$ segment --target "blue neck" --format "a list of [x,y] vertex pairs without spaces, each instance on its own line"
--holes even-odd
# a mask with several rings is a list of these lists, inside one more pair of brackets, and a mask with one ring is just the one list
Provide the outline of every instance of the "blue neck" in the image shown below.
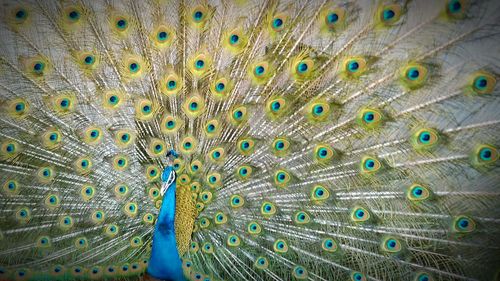
[[[176,281],[185,281],[182,268],[182,263],[177,250],[175,232],[175,206],[176,202],[175,197],[176,185],[175,180],[164,195],[160,211],[153,235],[153,241],[151,255],[147,270],[148,274],[155,278]],[[172,166],[168,166],[162,173],[162,181],[166,181],[170,172],[175,173]]]

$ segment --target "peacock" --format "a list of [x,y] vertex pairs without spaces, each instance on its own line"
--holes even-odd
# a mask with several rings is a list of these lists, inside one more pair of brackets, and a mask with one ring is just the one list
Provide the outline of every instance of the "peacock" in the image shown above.
[[149,0],[1,0],[0,15],[0,280],[220,280],[341,280],[364,281],[500,280],[500,86],[500,1],[489,0]]

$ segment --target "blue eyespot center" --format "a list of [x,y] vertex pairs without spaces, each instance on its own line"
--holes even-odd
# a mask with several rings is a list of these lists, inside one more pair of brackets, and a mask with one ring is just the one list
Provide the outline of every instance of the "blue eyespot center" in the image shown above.
[[359,63],[355,61],[353,61],[349,63],[348,66],[348,70],[352,72],[356,72],[359,68]]
[[387,9],[383,11],[383,19],[386,20],[390,20],[395,17],[395,13],[394,11],[390,9]]
[[172,80],[168,81],[168,88],[170,89],[174,89],[176,86],[176,82]]
[[316,105],[315,107],[314,105],[313,111],[315,115],[319,115],[323,113],[324,111],[324,109],[322,105]]
[[20,9],[22,10],[18,10],[15,15],[17,19],[21,19],[25,18],[27,13],[25,12],[27,11]]
[[200,11],[196,11],[193,15],[195,21],[199,21],[202,20],[203,16],[203,13]]
[[60,102],[60,106],[63,108],[65,108],[69,107],[70,103],[68,99],[62,99]]
[[127,24],[126,20],[122,19],[121,19],[117,21],[117,25],[120,29],[124,29],[127,25]]
[[15,149],[14,145],[12,144],[8,144],[6,148],[7,152],[13,152]]
[[242,142],[242,148],[245,149],[246,149],[250,147],[250,144],[249,143],[245,141],[246,142]]
[[372,122],[375,118],[374,114],[370,112],[368,113],[366,113],[365,116],[364,120],[368,122]]
[[139,69],[139,65],[136,63],[134,62],[130,64],[130,70],[134,72],[135,72]]
[[396,247],[397,244],[396,241],[391,239],[391,241],[390,239],[387,243],[387,245],[389,248],[393,248]]
[[35,71],[36,72],[40,72],[42,71],[44,67],[43,63],[38,62],[34,64],[33,68]]
[[215,129],[215,125],[211,124],[210,123],[207,127],[207,129],[209,132],[213,132]]
[[464,229],[468,227],[469,225],[469,221],[466,219],[460,219],[459,223],[458,223],[461,228]]
[[85,63],[88,64],[92,64],[94,60],[94,59],[93,57],[89,55],[90,56],[86,56],[84,59]]
[[232,44],[236,44],[239,40],[239,36],[235,34],[234,34],[230,36],[230,43]]
[[187,142],[183,145],[187,148],[190,148],[192,146],[191,142]]
[[486,78],[481,76],[481,77],[476,78],[474,85],[476,89],[482,90],[487,87],[487,85],[488,83]]
[[95,138],[99,136],[99,132],[96,130],[92,130],[90,134],[91,137],[94,138]]
[[448,5],[450,12],[455,13],[457,13],[461,11],[462,7],[461,3],[459,2],[461,1],[450,1],[449,5]]
[[413,193],[415,193],[413,194],[417,196],[417,197],[422,195],[423,193],[423,189],[419,187],[418,187],[416,188],[415,188]]
[[423,274],[419,276],[418,280],[421,281],[429,281],[429,277],[427,275]]
[[167,32],[163,31],[162,31],[158,33],[158,38],[162,41],[166,40],[168,36]]
[[240,119],[243,115],[243,112],[240,110],[236,110],[238,111],[235,111],[234,115],[236,119]]
[[413,69],[410,69],[407,73],[407,77],[411,80],[415,80],[419,77],[420,73],[417,69],[411,68]]
[[219,91],[219,92],[224,90],[225,86],[224,83],[221,82],[217,84],[216,87],[217,91]]
[[273,20],[273,26],[276,28],[280,28],[283,24],[283,20],[279,18],[277,18]]
[[192,102],[190,105],[190,109],[192,110],[196,110],[198,107],[198,103],[196,102]]
[[338,21],[339,17],[337,13],[330,13],[329,15],[328,13],[327,19],[328,23],[336,23]]
[[265,208],[265,210],[269,212],[270,210],[271,212],[272,207],[270,205],[266,205]]
[[480,150],[480,156],[482,160],[491,160],[492,154],[492,150],[489,148],[484,148]]
[[308,65],[305,63],[301,63],[297,66],[297,70],[301,73],[302,73],[308,70]]
[[127,134],[123,134],[121,137],[122,140],[124,141],[128,141],[129,139],[129,135]]
[[20,112],[24,110],[25,109],[25,105],[22,103],[17,103],[15,106],[15,110],[18,112]]
[[276,101],[272,103],[272,107],[273,111],[276,111],[280,109],[281,105],[278,101]]
[[324,148],[320,148],[322,149],[319,149],[318,154],[320,157],[321,158],[323,158],[327,156],[328,154],[328,150]]
[[283,149],[285,145],[284,146],[284,142],[280,141],[279,140],[276,144],[276,147],[278,150],[282,150]]
[[113,104],[117,103],[119,99],[118,98],[117,96],[113,95],[109,97],[109,101]]
[[366,213],[362,210],[357,210],[356,213],[356,217],[359,218],[363,218],[365,214]]
[[261,76],[265,71],[265,68],[262,66],[257,66],[255,69],[255,73],[257,76]]
[[370,159],[365,162],[365,167],[369,169],[370,169],[374,168],[375,164],[375,161]]
[[69,14],[69,18],[73,20],[75,20],[79,19],[80,15],[78,11],[71,11]]
[[431,137],[431,136],[428,132],[424,132],[420,134],[420,138],[419,138],[422,143],[428,143],[430,141]]
[[167,128],[173,128],[175,126],[175,122],[171,120],[169,120],[166,125],[167,125]]
[[143,111],[147,113],[149,113],[151,111],[151,107],[149,105],[145,105],[143,108]]
[[199,69],[203,68],[205,63],[204,62],[203,60],[197,60],[196,63],[196,67]]

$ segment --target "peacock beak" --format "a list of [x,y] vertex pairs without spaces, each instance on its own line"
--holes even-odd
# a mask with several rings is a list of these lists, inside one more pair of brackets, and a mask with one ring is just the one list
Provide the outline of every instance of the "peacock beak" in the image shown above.
[[176,174],[174,170],[173,170],[170,165],[163,173],[162,176],[163,181],[162,186],[160,192],[161,196],[165,196],[164,195],[170,186],[175,182],[176,178]]

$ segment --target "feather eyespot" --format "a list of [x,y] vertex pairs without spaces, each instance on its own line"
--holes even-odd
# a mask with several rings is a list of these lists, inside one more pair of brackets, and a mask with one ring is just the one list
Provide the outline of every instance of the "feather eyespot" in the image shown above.
[[273,248],[276,253],[283,254],[287,253],[289,248],[288,249],[288,245],[286,241],[282,239],[278,239],[274,242],[273,247]]
[[479,71],[473,75],[470,84],[470,86],[473,92],[479,95],[486,94],[491,94],[494,90],[496,86],[497,81],[493,74],[490,73],[485,71]]
[[323,239],[321,244],[324,251],[331,253],[338,252],[339,248],[338,242],[332,238],[326,238],[324,239]]
[[241,180],[248,180],[251,176],[253,172],[253,168],[251,166],[247,165],[241,165],[237,170],[237,177]]
[[298,280],[308,279],[308,273],[306,269],[302,266],[297,265],[292,269],[292,273],[294,277]]
[[315,203],[321,203],[328,199],[330,196],[330,192],[327,187],[326,187],[322,185],[315,185],[312,189],[310,195],[311,200]]
[[414,281],[432,281],[434,280],[431,275],[425,272],[418,272],[413,280]]
[[432,194],[431,190],[428,188],[419,184],[412,184],[408,189],[406,194],[408,199],[414,202],[418,202],[426,200],[430,198]]
[[370,220],[371,220],[371,215],[369,211],[366,208],[362,207],[356,207],[352,209],[351,214],[351,220],[354,222],[363,223],[361,222],[366,222]]
[[267,258],[260,256],[256,258],[254,265],[257,269],[263,270],[268,268],[269,264],[269,262]]
[[244,206],[245,200],[244,202],[244,198],[240,195],[235,194],[230,197],[230,204],[232,208],[238,208]]
[[235,234],[229,234],[227,240],[227,245],[231,247],[236,247],[240,246],[241,242],[240,238]]
[[212,254],[214,252],[214,248],[212,244],[213,243],[207,242],[205,242],[202,247],[202,251],[207,254]]
[[248,223],[247,228],[248,233],[253,235],[257,235],[261,233],[262,232],[262,228],[260,224],[258,222],[254,221]]
[[291,176],[289,172],[281,169],[279,170],[277,170],[274,174],[274,184],[279,188],[286,188],[290,182],[291,180]]
[[352,272],[350,276],[352,281],[365,281],[367,280],[365,275],[359,272]]
[[388,26],[390,26],[394,24],[400,20],[402,9],[400,5],[396,4],[391,4],[389,5],[385,5],[380,8],[379,11],[378,19],[381,24]]
[[462,233],[462,234],[474,232],[475,231],[477,226],[475,221],[471,218],[467,216],[463,215],[462,215],[455,217],[453,223],[453,230],[458,233]]
[[268,218],[274,215],[275,215],[276,211],[277,211],[275,206],[273,203],[265,201],[265,202],[262,203],[261,208],[261,213],[264,217]]
[[303,225],[308,224],[311,220],[311,218],[309,214],[304,211],[299,211],[295,213],[292,219],[296,225]]
[[461,19],[465,17],[466,15],[467,10],[468,6],[468,1],[464,0],[448,0],[445,7],[446,11],[446,13],[450,18],[455,19]]
[[382,168],[382,164],[379,160],[374,157],[368,156],[364,156],[361,161],[361,172],[364,174],[368,175],[373,174],[377,172]]
[[413,134],[411,142],[412,142],[413,147],[417,150],[423,151],[424,150],[429,150],[435,148],[437,144],[438,144],[440,140],[438,132],[436,130],[429,128],[424,128],[417,131]]
[[404,86],[409,89],[412,90],[418,89],[426,84],[429,78],[429,68],[422,64],[413,62],[408,64],[402,68],[400,74],[401,80]]
[[402,242],[401,244],[400,240],[394,237],[386,237],[386,238],[382,240],[380,247],[382,251],[391,254],[396,254],[400,253],[403,249]]

